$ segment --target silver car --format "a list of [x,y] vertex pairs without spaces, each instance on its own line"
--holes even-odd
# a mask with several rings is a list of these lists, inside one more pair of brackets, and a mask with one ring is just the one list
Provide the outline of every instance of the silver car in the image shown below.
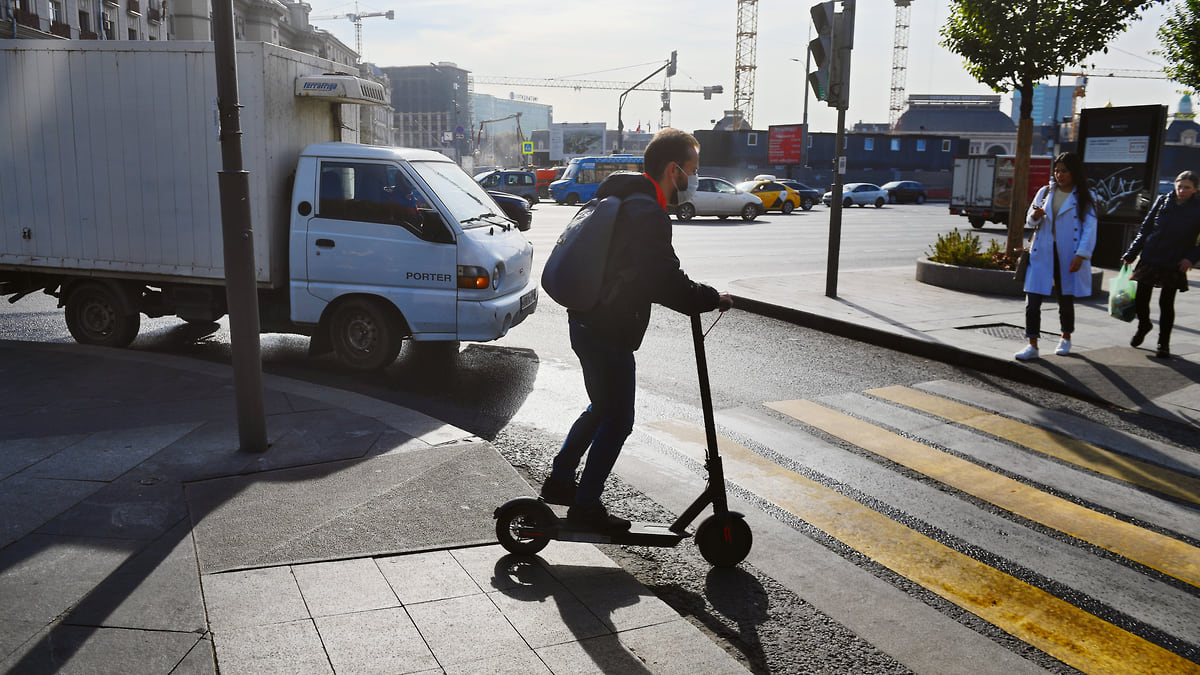
[[[843,186],[842,204],[845,208],[857,203],[861,208],[872,204],[877,208],[881,208],[887,201],[887,193],[875,184],[865,183],[848,183]],[[822,198],[824,204],[829,205],[832,200],[832,191],[827,191]]]
[[689,200],[677,206],[675,212],[679,221],[687,221],[696,216],[716,216],[723,220],[732,215],[738,215],[745,221],[752,221],[762,213],[762,201],[756,196],[743,191],[724,179],[712,177],[699,177],[698,188]]

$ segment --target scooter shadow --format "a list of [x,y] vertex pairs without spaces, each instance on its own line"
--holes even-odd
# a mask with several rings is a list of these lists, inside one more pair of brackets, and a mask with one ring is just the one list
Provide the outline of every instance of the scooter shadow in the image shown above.
[[619,568],[583,566],[568,564],[551,564],[539,556],[507,554],[496,561],[491,582],[493,587],[506,597],[556,615],[541,618],[541,626],[557,624],[570,635],[557,636],[558,641],[575,641],[600,672],[647,674],[653,672],[619,637],[619,633],[636,627],[636,612],[626,612],[647,600],[648,591],[631,575]]

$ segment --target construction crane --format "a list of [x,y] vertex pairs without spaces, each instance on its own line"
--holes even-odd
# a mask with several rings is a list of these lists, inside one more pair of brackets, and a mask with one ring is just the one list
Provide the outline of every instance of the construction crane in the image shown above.
[[[480,75],[472,75],[472,81],[477,84],[526,87],[567,88],[578,90],[589,89],[626,90],[636,85],[632,82],[597,80],[574,80],[570,79],[505,77]],[[710,99],[713,94],[723,94],[723,85],[705,86],[701,89],[668,89],[673,93],[699,93],[705,95],[706,100]],[[637,87],[641,90],[650,90],[650,87]]]
[[358,7],[356,2],[355,13],[315,17],[310,17],[310,21],[315,21],[339,19],[345,18],[353,22],[355,26],[355,48],[360,60],[362,60],[362,19],[366,18],[383,17],[389,20],[394,20],[394,10],[390,10],[383,12],[357,13]]
[[910,8],[911,0],[894,0],[895,6],[895,28],[893,44],[892,73],[890,92],[889,123],[889,129],[894,132],[899,119],[905,99],[907,57],[910,22]]
[[753,101],[755,84],[757,23],[757,0],[738,0],[737,29],[735,59],[734,109],[741,112],[742,118],[752,129]]
[[[642,83],[600,80],[581,80],[546,78],[529,78],[471,75],[472,84],[496,85],[526,87],[566,88],[578,90],[589,89],[629,91],[634,89],[647,91],[650,87],[642,87]],[[711,100],[713,94],[723,94],[723,85],[704,86],[700,89],[673,89],[665,83],[660,94],[662,116],[660,120],[660,126],[669,126],[670,96],[674,93],[698,93],[704,95],[705,100]]]

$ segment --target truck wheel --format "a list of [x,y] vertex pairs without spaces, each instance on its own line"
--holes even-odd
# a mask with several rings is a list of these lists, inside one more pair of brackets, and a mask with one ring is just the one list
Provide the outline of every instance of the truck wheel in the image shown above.
[[364,372],[382,369],[394,361],[399,352],[402,340],[397,322],[378,302],[364,299],[352,299],[343,303],[335,310],[330,323],[331,341],[336,358],[345,366],[355,371]]
[[72,337],[81,344],[120,348],[128,346],[137,336],[140,326],[140,317],[139,313],[126,314],[123,308],[127,306],[117,287],[100,282],[90,281],[74,287],[67,298],[65,310],[65,320]]
[[676,216],[679,221],[689,221],[696,215],[695,207],[690,203],[685,203],[678,206]]
[[579,195],[574,193],[570,193],[566,198],[565,203],[569,206],[573,206],[579,203]]
[[972,227],[978,229],[983,228],[986,222],[984,218],[975,216],[968,216],[968,220]]

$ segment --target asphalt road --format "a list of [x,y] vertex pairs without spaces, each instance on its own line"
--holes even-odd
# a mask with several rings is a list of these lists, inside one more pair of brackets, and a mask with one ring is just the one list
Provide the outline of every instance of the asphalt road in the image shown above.
[[[1163,422],[1124,415],[1002,380],[733,310],[712,326],[716,313],[705,317],[706,343],[719,432],[732,445],[729,466],[732,499],[755,531],[755,548],[738,571],[712,570],[690,543],[671,549],[605,547],[606,551],[756,672],[1071,672],[1098,667],[1071,659],[961,598],[982,594],[971,579],[996,569],[1015,590],[1005,600],[1019,604],[1024,593],[1041,592],[1070,602],[1064,613],[1081,610],[1170,655],[1200,656],[1200,595],[1192,585],[1140,563],[1102,552],[1085,540],[959,487],[849,437],[859,421],[957,458],[983,454],[976,460],[1014,482],[1014,492],[1028,487],[1099,511],[1197,545],[1200,515],[1194,504],[1157,504],[1143,490],[1112,486],[1107,478],[1067,473],[1061,462],[1038,463],[1013,452],[1013,438],[979,435],[887,404],[879,391],[933,392],[1086,439],[1096,428],[1128,434],[1140,445],[1192,446],[1190,435]],[[352,390],[426,412],[490,440],[536,487],[567,429],[586,402],[576,360],[567,341],[565,312],[544,297],[536,313],[502,340],[452,349],[408,343],[395,363],[377,375],[351,377],[328,358],[308,359],[304,337],[263,336],[264,367],[268,372]],[[646,520],[672,520],[704,486],[691,437],[700,429],[697,383],[687,318],[658,308],[638,358],[638,424],[605,495],[613,511]],[[675,245],[689,275],[718,285],[740,277],[824,269],[829,210],[819,207],[812,212],[765,216],[752,224],[704,218],[675,226]],[[943,204],[846,210],[841,273],[874,266],[905,264],[921,254],[938,234],[966,223],[947,215]],[[229,361],[227,322],[205,328],[161,318],[147,321],[132,348]],[[4,309],[0,339],[70,341],[52,298],[30,297]],[[944,558],[937,568],[974,570],[950,591],[930,588],[920,574],[930,563],[910,567],[890,556],[898,543]],[[540,262],[575,209],[542,203],[529,234]],[[849,499],[830,523],[808,509],[820,499]],[[851,417],[833,424],[812,416],[811,402]],[[741,471],[755,456],[769,461],[757,476]],[[866,546],[853,537],[878,530],[879,541]],[[785,485],[779,493],[762,475]],[[983,230],[985,239],[1004,232]]]

